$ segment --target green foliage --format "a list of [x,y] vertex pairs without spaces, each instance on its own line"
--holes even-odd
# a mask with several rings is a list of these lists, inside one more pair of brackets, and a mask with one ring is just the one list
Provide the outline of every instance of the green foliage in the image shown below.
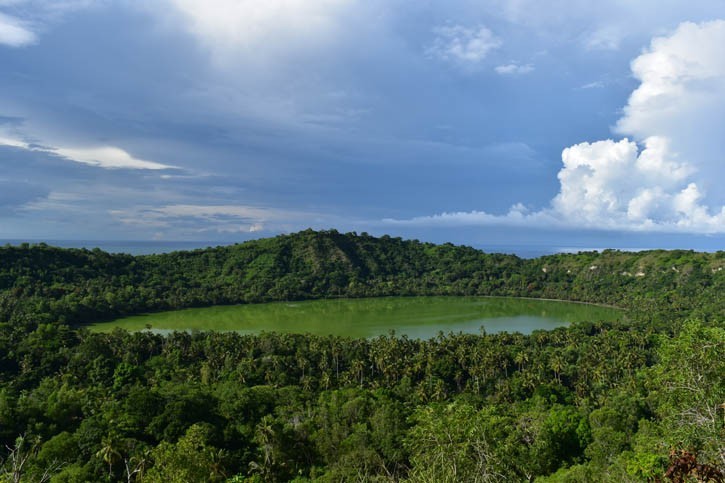
[[461,403],[452,403],[447,405],[434,405],[422,407],[412,415],[413,426],[408,435],[406,445],[411,454],[410,459],[412,467],[409,477],[410,481],[431,482],[447,482],[468,481],[475,482],[504,481],[509,465],[496,457],[495,441],[505,439],[506,430],[512,425],[510,419],[488,411],[478,411],[472,406]]
[[725,468],[725,327],[707,327],[696,321],[687,321],[677,336],[670,338],[664,337],[658,353],[659,363],[644,372],[646,379],[646,386],[649,391],[648,401],[660,424],[655,429],[656,439],[640,438],[639,445],[655,454],[661,454],[663,449],[683,448],[698,453],[701,462]]
[[184,436],[174,444],[164,441],[151,451],[151,455],[154,465],[144,477],[144,481],[151,483],[177,483],[215,481],[223,481],[224,477],[222,467],[224,452],[208,444],[208,430],[201,425],[196,424],[189,427]]
[[[725,469],[725,329],[725,255],[675,251],[581,253],[523,260],[513,256],[485,254],[472,248],[310,230],[299,233],[227,247],[142,257],[83,250],[64,250],[43,245],[0,248],[0,481],[20,475],[28,481],[246,481],[642,481],[663,479],[673,450],[688,450],[703,464]],[[549,297],[612,304],[627,308],[627,323],[589,322],[527,336],[520,334],[445,335],[425,341],[389,336],[371,340],[272,333],[243,336],[232,333],[88,333],[81,324],[129,314],[186,307],[292,299],[434,294]]]

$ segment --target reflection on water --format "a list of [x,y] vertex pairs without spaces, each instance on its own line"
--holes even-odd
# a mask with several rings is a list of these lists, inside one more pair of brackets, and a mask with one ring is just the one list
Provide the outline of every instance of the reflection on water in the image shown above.
[[227,306],[217,306],[141,315],[93,325],[91,330],[106,331],[119,327],[132,331],[143,330],[150,326],[154,332],[165,333],[175,330],[200,330],[233,331],[246,334],[267,331],[340,335],[354,337],[371,337],[387,334],[393,329],[397,335],[406,335],[412,338],[433,338],[440,332],[478,333],[483,329],[488,333],[505,331],[528,333],[538,329],[549,329],[579,321],[618,320],[622,315],[621,310],[605,307],[565,302],[508,298],[461,297],[390,297],[362,299],[342,299]]

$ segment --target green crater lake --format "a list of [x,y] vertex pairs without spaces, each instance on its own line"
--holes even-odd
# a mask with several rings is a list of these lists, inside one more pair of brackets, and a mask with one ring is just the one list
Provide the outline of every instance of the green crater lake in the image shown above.
[[507,331],[527,334],[540,329],[547,330],[581,321],[615,321],[623,318],[623,311],[615,308],[579,303],[515,298],[477,297],[387,297],[362,299],[335,299],[226,306],[215,306],[139,315],[91,325],[91,331],[109,331],[118,328],[134,331],[150,329],[158,333],[199,330],[234,331],[244,334],[251,334],[269,331],[369,338],[388,334],[393,329],[398,336],[426,339],[435,337],[439,332],[480,333],[482,328],[489,333]]

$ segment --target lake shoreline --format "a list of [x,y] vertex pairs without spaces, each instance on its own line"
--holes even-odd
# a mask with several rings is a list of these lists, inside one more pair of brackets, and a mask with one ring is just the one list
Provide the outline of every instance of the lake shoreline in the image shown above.
[[[626,308],[614,305],[601,303],[572,300],[564,299],[546,298],[532,297],[510,296],[503,296],[504,298],[508,298],[526,300],[537,300],[555,302],[559,302],[589,305],[608,308],[626,311]],[[474,296],[472,297],[493,298],[499,298],[502,296],[488,295],[482,295],[480,296]]]

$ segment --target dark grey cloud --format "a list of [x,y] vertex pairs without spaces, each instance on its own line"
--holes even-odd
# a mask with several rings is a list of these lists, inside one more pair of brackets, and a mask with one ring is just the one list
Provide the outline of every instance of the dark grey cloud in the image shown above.
[[[589,139],[607,138],[636,82],[629,77],[629,63],[655,31],[674,27],[685,17],[697,19],[725,13],[715,2],[705,2],[688,16],[680,5],[654,15],[643,25],[633,25],[624,6],[611,9],[565,1],[547,10],[536,2],[489,3],[350,2],[328,16],[315,1],[304,7],[328,22],[314,32],[296,21],[306,17],[292,14],[254,20],[266,29],[253,40],[198,32],[171,0],[144,5],[121,2],[95,2],[88,8],[81,2],[64,2],[52,12],[51,2],[31,1],[4,12],[37,24],[37,43],[20,48],[0,48],[0,127],[45,148],[118,148],[138,159],[180,168],[170,171],[104,169],[72,162],[52,153],[0,147],[0,163],[5,181],[33,184],[23,202],[19,193],[9,196],[25,211],[2,218],[7,231],[40,233],[44,222],[49,233],[113,233],[147,239],[163,229],[167,237],[192,237],[245,221],[238,216],[164,218],[164,226],[123,223],[123,216],[148,214],[154,207],[239,205],[307,216],[298,226],[351,223],[480,209],[499,215],[519,201],[535,209],[545,206],[557,192],[561,148]],[[477,58],[477,69],[462,69],[427,53],[442,25],[457,31],[485,28],[501,43]],[[494,67],[515,62],[535,69],[525,76],[500,76]],[[281,214],[262,229],[272,232],[293,227]],[[605,78],[604,89],[578,89]]]
[[15,179],[6,179],[0,178],[0,209],[7,212],[21,207],[27,203],[47,196],[50,193],[48,189],[40,185],[27,181],[23,181]]

